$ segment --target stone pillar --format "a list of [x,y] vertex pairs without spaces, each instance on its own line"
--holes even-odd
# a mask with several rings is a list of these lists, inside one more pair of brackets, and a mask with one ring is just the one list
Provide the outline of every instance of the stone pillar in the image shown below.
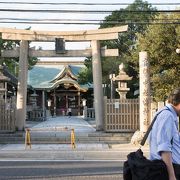
[[134,134],[131,139],[131,143],[137,145],[141,142],[143,138],[145,133],[147,130],[150,123],[151,111],[151,106],[150,89],[150,85],[149,68],[149,64],[147,54],[147,52],[143,51],[139,53],[139,78],[140,90],[139,88],[140,96],[140,102],[139,106],[140,106],[139,110],[140,118],[140,130],[137,130]]
[[18,129],[19,130],[23,130],[25,126],[26,114],[26,108],[27,90],[27,80],[28,62],[28,45],[29,47],[28,41],[21,41],[20,44],[20,49],[19,66],[18,83],[17,96],[17,100],[16,107],[17,105],[16,118],[16,126]]
[[159,110],[165,106],[163,105],[165,105],[163,101],[159,102],[158,103],[158,110]]
[[102,69],[101,65],[100,50],[100,42],[95,40],[93,40],[92,42],[91,40],[92,54],[92,60],[93,74],[94,92],[94,102],[95,112],[96,126],[96,130],[103,130],[103,126],[104,112],[103,97],[102,80]]
[[65,109],[66,113],[64,114],[68,115],[66,114],[67,112],[68,107],[69,108],[68,95],[65,96],[66,106],[66,111]]
[[86,119],[87,119],[87,106],[84,106],[83,109],[83,118]]
[[114,80],[113,79],[115,78],[115,74],[110,74],[109,76],[110,82],[110,86],[111,86],[110,90],[111,90],[110,94],[110,98],[111,100],[114,99]]
[[80,108],[81,110],[80,103],[80,91],[78,91],[78,116],[80,116]]
[[46,118],[46,113],[45,100],[45,92],[46,91],[42,90],[42,104],[43,116],[43,120],[47,119]]
[[5,98],[5,104],[7,104],[7,82],[5,82],[5,86],[6,92],[5,90],[5,95],[4,100]]
[[139,65],[140,75],[139,73],[140,80],[139,78],[140,84],[139,82],[140,86],[140,131],[142,132],[146,132],[148,128],[150,121],[150,114],[151,110],[150,109],[151,105],[150,90],[150,82],[149,67],[149,63],[148,59],[147,52],[143,51],[139,53]]
[[54,88],[54,115],[52,116],[56,117],[56,108],[57,110],[56,105],[56,93]]

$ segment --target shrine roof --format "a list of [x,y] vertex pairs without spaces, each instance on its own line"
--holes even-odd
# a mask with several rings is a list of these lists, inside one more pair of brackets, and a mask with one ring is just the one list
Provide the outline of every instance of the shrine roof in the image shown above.
[[[66,78],[63,78],[61,77],[64,72],[66,69],[71,73],[72,77],[77,77],[78,74],[83,67],[86,67],[83,65],[66,65],[68,66],[62,65],[35,65],[32,69],[28,71],[28,84],[35,88],[36,89],[50,89],[54,88],[55,83],[60,80],[62,83],[66,81]],[[78,85],[83,89],[87,89],[92,86],[91,84],[88,84],[84,85]],[[74,79],[72,78],[73,79],[68,82],[72,82],[74,85]],[[76,83],[77,85],[77,82]]]

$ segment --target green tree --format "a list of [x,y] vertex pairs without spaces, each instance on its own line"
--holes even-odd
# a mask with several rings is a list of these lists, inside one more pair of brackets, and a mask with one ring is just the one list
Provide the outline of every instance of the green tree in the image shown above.
[[[19,63],[19,58],[3,58],[2,60],[1,58],[1,63],[5,63],[8,68],[10,72],[16,76],[19,74],[17,74],[19,65],[18,61]],[[11,50],[15,48],[18,48],[20,44],[20,42],[19,41],[3,40],[1,36],[1,33],[0,36],[0,53],[2,49],[3,50]],[[39,58],[33,57],[29,57],[28,60],[28,68],[30,69],[37,63],[38,59]],[[29,28],[31,27],[27,28],[27,30],[31,29]]]
[[[126,71],[128,75],[133,77],[133,81],[129,82],[129,87],[131,88],[131,92],[128,95],[128,97],[133,97],[134,95],[135,85],[137,82],[137,71],[134,70],[133,63],[130,61],[126,61],[131,57],[131,53],[132,53],[137,40],[137,33],[142,33],[147,29],[148,25],[146,24],[141,23],[137,24],[137,22],[148,22],[153,19],[153,17],[158,13],[154,12],[150,12],[153,11],[157,10],[151,6],[148,2],[140,0],[136,0],[131,4],[124,9],[122,9],[112,12],[112,14],[106,17],[102,24],[101,23],[100,28],[113,27],[115,26],[126,25],[128,24],[128,31],[125,33],[121,33],[119,36],[118,40],[110,41],[105,41],[101,44],[102,48],[103,46],[107,46],[109,48],[118,48],[120,56],[115,58],[114,57],[110,57],[102,58],[102,67],[103,79],[103,83],[108,84],[109,82],[109,74],[112,73],[118,73],[118,65],[122,63],[122,61],[125,65],[125,71]],[[150,11],[146,13],[141,13],[135,12],[133,11]],[[113,21],[119,22],[115,24],[111,23],[109,23]],[[89,61],[89,64],[91,64],[91,61]],[[80,78],[82,77],[80,74]],[[86,80],[89,81],[89,79]],[[86,73],[85,71],[84,74]]]
[[81,69],[81,70],[78,75],[78,83],[82,84],[91,83],[93,82],[92,71],[92,67],[91,58],[86,58],[84,63],[85,67],[86,68]]
[[[180,87],[180,55],[176,53],[176,49],[180,44],[180,27],[176,20],[180,18],[179,14],[173,13],[175,14],[161,14],[156,17],[155,23],[160,21],[157,19],[163,19],[165,24],[150,25],[144,34],[138,34],[138,45],[136,50],[131,58],[131,60],[133,63],[136,71],[138,71],[138,55],[139,51],[147,51],[148,53],[150,64],[150,73],[151,79],[152,95],[156,101],[164,100],[167,96],[171,90],[177,87]],[[171,20],[172,24],[168,24]]]
[[[3,50],[10,50],[16,47],[17,47],[18,43],[17,41],[6,41],[1,38],[1,35],[0,38],[0,51]],[[14,69],[15,69],[14,67],[16,66],[17,58],[12,59],[8,58],[1,58],[1,65],[2,63],[6,63],[6,64],[8,67],[10,71],[10,72],[14,74],[15,73]]]

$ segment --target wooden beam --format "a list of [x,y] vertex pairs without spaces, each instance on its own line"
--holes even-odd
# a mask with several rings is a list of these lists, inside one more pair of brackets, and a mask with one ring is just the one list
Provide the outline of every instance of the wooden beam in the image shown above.
[[2,33],[2,39],[17,40],[40,41],[54,41],[56,37],[57,38],[63,38],[67,41],[82,41],[101,40],[106,40],[117,39],[118,37],[118,33],[127,31],[128,26],[126,25],[124,26],[123,26],[108,28],[94,30],[74,31],[40,31],[24,30],[20,29],[4,28],[0,28],[0,32]]
[[[92,56],[92,52],[91,49],[81,50],[69,50],[65,52],[67,53],[61,54],[57,54],[56,51],[52,50],[35,50],[30,48],[29,51],[29,57],[90,57]],[[4,57],[10,57],[8,58],[15,57],[19,57],[19,48],[18,48],[14,50],[2,50],[1,52],[1,56]],[[102,57],[119,56],[118,49],[101,49],[101,55]]]
[[90,49],[88,50],[69,50],[64,52],[66,53],[61,54],[57,54],[55,50],[33,50],[29,51],[29,56],[34,57],[89,57],[91,55],[91,51]]
[[116,33],[123,32],[127,31],[128,26],[126,25],[124,26],[120,26],[108,28],[99,29],[95,30],[91,30],[75,31],[41,31],[25,30],[20,29],[6,28],[0,28],[0,32],[3,33],[21,34],[32,35],[37,34],[35,35],[40,35],[49,36],[47,35],[54,36],[58,36],[65,35],[63,36],[76,35],[82,35],[97,34],[101,34]]
[[62,60],[64,61],[39,61],[35,64],[38,65],[84,65],[84,61],[66,61]]
[[66,42],[71,41],[75,42],[82,41],[101,40],[111,40],[118,39],[118,33],[101,34],[97,34],[79,35],[46,35],[34,34],[30,35],[28,34],[24,34],[2,33],[2,39],[9,40],[22,40],[33,41],[37,41],[54,42],[56,38],[63,38]]

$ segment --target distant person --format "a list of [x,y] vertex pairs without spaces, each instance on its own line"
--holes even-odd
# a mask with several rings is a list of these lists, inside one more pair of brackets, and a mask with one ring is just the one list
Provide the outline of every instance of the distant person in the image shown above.
[[50,110],[51,115],[53,118],[54,114],[54,107],[51,107]]
[[150,159],[153,160],[158,159],[162,159],[166,165],[169,177],[169,180],[180,180],[180,134],[178,128],[178,116],[180,116],[180,88],[178,88],[171,92],[171,93],[168,98],[168,104],[161,109],[153,126],[150,136],[149,141],[150,139],[149,145],[150,143]]
[[67,109],[67,113],[69,117],[69,119],[72,115],[72,109],[70,108]]

